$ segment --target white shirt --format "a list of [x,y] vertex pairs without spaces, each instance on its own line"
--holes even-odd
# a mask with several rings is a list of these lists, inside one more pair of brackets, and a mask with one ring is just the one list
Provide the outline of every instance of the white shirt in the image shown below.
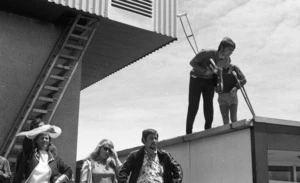
[[51,174],[51,170],[48,164],[48,153],[45,151],[39,151],[40,156],[39,163],[34,169],[31,173],[29,177],[26,181],[25,183],[49,183],[50,181]]

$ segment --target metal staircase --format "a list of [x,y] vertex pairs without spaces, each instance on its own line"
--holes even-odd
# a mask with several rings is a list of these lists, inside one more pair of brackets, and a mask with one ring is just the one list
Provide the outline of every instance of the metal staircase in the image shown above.
[[19,116],[9,133],[7,138],[1,147],[0,154],[8,159],[11,165],[13,172],[18,153],[22,147],[22,138],[16,136],[18,132],[29,130],[29,126],[32,120],[40,117],[44,122],[49,124],[74,74],[94,34],[99,21],[95,18],[82,15],[79,15],[73,19],[53,50],[48,60],[40,74],[25,103],[19,114]]

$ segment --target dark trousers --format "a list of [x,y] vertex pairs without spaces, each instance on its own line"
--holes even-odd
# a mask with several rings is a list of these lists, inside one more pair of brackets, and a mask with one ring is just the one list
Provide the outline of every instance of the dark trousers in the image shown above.
[[188,134],[192,133],[193,126],[194,122],[199,106],[201,94],[202,94],[203,100],[203,109],[205,120],[205,124],[204,128],[206,129],[210,129],[213,121],[214,110],[213,107],[213,99],[215,91],[214,90],[215,83],[214,79],[207,79],[190,77],[189,92],[189,101],[187,117],[186,126],[186,134]]

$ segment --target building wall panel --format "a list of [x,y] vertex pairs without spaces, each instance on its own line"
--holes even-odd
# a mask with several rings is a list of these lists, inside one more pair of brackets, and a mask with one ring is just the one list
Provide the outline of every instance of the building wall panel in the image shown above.
[[[36,20],[7,13],[0,11],[0,98],[0,145],[7,137],[8,132],[15,121],[32,87],[62,32],[63,28],[48,23],[42,22]],[[66,163],[72,167],[73,172],[75,173],[77,145],[77,132],[78,122],[79,100],[81,81],[81,65],[80,65],[65,94],[52,120],[52,124],[59,126],[63,132],[61,136],[57,139],[53,140],[58,149],[58,153]]]
[[0,11],[0,88],[0,145],[6,137],[12,123],[16,120],[17,116],[31,89],[46,61],[61,32],[61,28],[55,26],[51,24],[43,23],[39,21],[19,16],[13,14],[5,13]]
[[[162,149],[168,151],[182,167],[183,171],[183,183],[200,183],[198,182],[212,183],[220,182],[225,183],[233,183],[238,182],[249,183],[253,183],[252,166],[252,158],[250,130],[249,128],[245,129],[202,138],[198,138],[190,140],[181,140],[187,137],[182,138],[178,137],[172,140],[168,140],[160,142],[168,145],[162,145]],[[120,152],[119,157],[122,162],[126,160],[128,153],[128,149],[123,152]],[[176,143],[169,142],[171,141]]]

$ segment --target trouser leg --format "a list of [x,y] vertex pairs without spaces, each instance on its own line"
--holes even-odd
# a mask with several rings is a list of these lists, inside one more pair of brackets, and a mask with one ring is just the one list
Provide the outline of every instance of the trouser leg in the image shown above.
[[237,120],[237,112],[238,104],[234,104],[230,105],[230,114],[231,122],[236,122]]
[[187,116],[186,125],[186,134],[188,134],[192,133],[193,126],[194,122],[199,106],[200,98],[201,94],[201,90],[199,82],[199,78],[196,78],[190,77],[189,90],[189,100]]
[[222,117],[224,125],[229,124],[229,106],[227,105],[220,105],[219,108],[220,106],[220,110]]
[[208,79],[210,80],[206,80],[206,84],[205,89],[204,87],[202,94],[203,92],[203,107],[205,120],[205,124],[204,128],[206,129],[210,129],[212,125],[214,112],[213,105],[213,100],[215,91],[214,90],[214,83],[213,79]]

